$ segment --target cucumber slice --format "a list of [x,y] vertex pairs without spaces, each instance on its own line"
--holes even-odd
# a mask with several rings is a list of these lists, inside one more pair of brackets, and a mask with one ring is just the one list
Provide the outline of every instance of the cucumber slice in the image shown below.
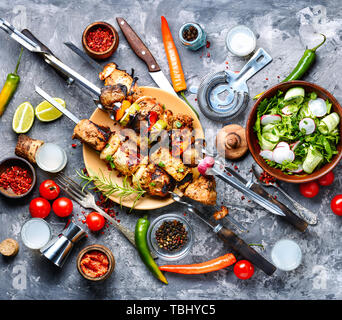
[[259,142],[260,146],[262,150],[273,150],[275,148],[276,144],[277,143],[273,143],[267,140],[262,136],[260,141]]
[[335,112],[333,112],[322,119],[319,124],[318,129],[322,134],[328,134],[328,133],[333,131],[338,125],[340,121],[340,119],[339,115]]
[[[303,102],[305,94],[305,90],[301,87],[296,87],[289,89],[286,93],[284,99],[284,101],[292,101],[296,100],[296,101],[296,103],[299,104]],[[297,102],[297,101],[301,101],[299,102]]]
[[320,163],[323,159],[323,155],[318,151],[314,149],[310,146],[307,154],[305,159],[303,163],[303,169],[306,173],[311,174],[314,170]]
[[279,137],[276,135],[270,132],[266,132],[261,135],[265,138],[263,139],[265,139],[270,142],[273,143],[278,143],[279,141]]
[[263,133],[266,132],[264,133],[268,132],[272,132],[273,128],[274,130],[275,124],[270,123],[266,125],[262,128]]

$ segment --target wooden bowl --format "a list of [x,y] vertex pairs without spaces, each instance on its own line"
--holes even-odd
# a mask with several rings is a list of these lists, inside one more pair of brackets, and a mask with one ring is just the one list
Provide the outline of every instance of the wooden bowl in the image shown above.
[[18,157],[11,157],[1,160],[0,165],[0,175],[8,168],[11,166],[18,166],[27,170],[32,180],[32,183],[30,189],[25,193],[20,195],[16,194],[10,189],[5,190],[4,188],[0,187],[0,193],[6,197],[9,198],[20,198],[24,197],[30,193],[33,189],[35,185],[36,181],[36,173],[34,167],[26,160],[22,158]]
[[[268,165],[263,158],[259,155],[260,151],[260,146],[256,134],[253,129],[257,116],[257,110],[260,103],[263,99],[272,97],[276,94],[278,90],[285,92],[292,87],[299,86],[303,87],[306,93],[316,92],[317,96],[325,100],[328,99],[332,104],[332,111],[333,111],[339,114],[341,121],[342,119],[342,109],[335,97],[322,87],[312,83],[304,81],[296,80],[278,84],[264,92],[264,93],[255,103],[248,117],[246,128],[246,136],[249,149],[254,159],[263,170],[280,180],[291,183],[301,183],[313,181],[325,175],[335,167],[342,158],[342,139],[340,139],[339,143],[337,147],[338,153],[332,158],[331,162],[316,170],[311,174],[298,174],[288,175],[284,173],[279,169],[274,168]],[[342,126],[340,122],[339,129],[341,138],[342,138]]]
[[[116,50],[118,46],[119,42],[119,36],[117,30],[111,25],[105,22],[101,21],[97,22],[95,22],[87,26],[84,31],[82,37],[82,44],[84,49],[88,55],[95,59],[99,59],[100,60],[109,58]],[[98,27],[108,28],[112,33],[114,37],[112,45],[105,51],[101,52],[98,52],[93,50],[89,47],[87,43],[86,38],[89,32],[93,29],[97,28]]]
[[[114,270],[115,266],[115,259],[113,253],[106,247],[102,245],[96,244],[92,245],[90,245],[86,247],[80,251],[77,257],[77,268],[79,272],[84,278],[88,280],[98,282],[96,281],[101,281],[106,279],[111,275]],[[103,275],[99,277],[92,277],[83,272],[82,268],[81,267],[81,261],[83,256],[87,253],[94,250],[99,251],[107,256],[109,262],[108,271]]]

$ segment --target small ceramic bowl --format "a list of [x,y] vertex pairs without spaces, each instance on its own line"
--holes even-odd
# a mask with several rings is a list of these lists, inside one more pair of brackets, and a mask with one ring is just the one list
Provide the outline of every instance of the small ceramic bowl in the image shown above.
[[[273,97],[279,90],[285,92],[291,88],[296,86],[303,87],[306,93],[315,92],[319,98],[326,100],[327,98],[332,104],[332,111],[338,113],[342,120],[342,108],[334,96],[325,89],[315,84],[304,81],[296,80],[278,84],[265,91],[259,99],[255,103],[248,117],[246,128],[246,135],[248,147],[254,159],[262,169],[277,179],[285,182],[294,183],[303,183],[313,181],[323,176],[333,169],[339,162],[342,158],[342,139],[338,142],[337,149],[338,153],[334,155],[330,162],[319,168],[310,174],[297,174],[289,175],[284,173],[279,169],[274,168],[268,165],[260,155],[260,147],[257,136],[255,133],[253,128],[257,118],[257,109],[262,100]],[[340,122],[339,127],[340,136],[342,136],[342,126]]]
[[[105,22],[99,21],[100,22],[95,22],[87,26],[84,31],[82,37],[82,44],[84,49],[88,55],[95,59],[99,59],[100,60],[109,58],[116,50],[118,46],[119,42],[119,36],[117,30],[111,25]],[[90,48],[87,43],[86,39],[89,32],[97,28],[100,27],[109,29],[113,35],[114,37],[112,45],[105,51],[101,52],[95,51]]]
[[[193,232],[189,222],[185,217],[178,214],[166,214],[162,215],[154,220],[151,224],[148,231],[147,236],[148,243],[150,250],[154,253],[161,259],[169,261],[175,261],[183,258],[189,253],[191,248],[193,244]],[[186,243],[180,248],[178,250],[170,251],[159,247],[156,238],[155,234],[159,227],[166,221],[172,221],[177,220],[181,222],[184,226],[187,233],[188,239]]]
[[0,175],[8,168],[12,166],[17,166],[23,168],[27,170],[29,175],[32,180],[32,182],[31,186],[27,192],[22,194],[16,194],[10,189],[5,190],[4,188],[0,187],[0,193],[6,197],[9,198],[22,198],[29,194],[33,189],[35,185],[36,181],[36,173],[34,167],[26,160],[22,158],[18,157],[10,157],[2,160],[1,159],[0,166]]
[[[115,259],[113,253],[106,247],[102,245],[96,244],[95,245],[91,245],[86,247],[80,251],[77,257],[77,268],[79,272],[84,278],[88,280],[98,282],[96,281],[101,281],[106,279],[111,275],[114,270],[115,266]],[[88,275],[82,270],[81,263],[83,256],[87,253],[88,253],[92,251],[98,251],[106,255],[108,259],[109,263],[107,272],[101,276],[97,277],[92,277]]]

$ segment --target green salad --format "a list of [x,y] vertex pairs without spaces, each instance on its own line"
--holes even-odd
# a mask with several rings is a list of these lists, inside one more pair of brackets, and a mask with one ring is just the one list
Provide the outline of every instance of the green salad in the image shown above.
[[339,129],[340,118],[338,114],[332,111],[332,105],[330,101],[319,98],[315,92],[308,93],[301,87],[294,87],[284,93],[280,91],[272,98],[262,100],[258,107],[257,114],[257,118],[254,127],[261,149],[260,154],[270,166],[280,169],[287,174],[310,174],[316,169],[331,161],[332,157],[339,152],[336,148],[340,138]]

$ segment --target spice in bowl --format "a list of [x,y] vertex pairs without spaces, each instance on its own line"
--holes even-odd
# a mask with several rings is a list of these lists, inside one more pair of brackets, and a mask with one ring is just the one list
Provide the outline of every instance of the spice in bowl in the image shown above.
[[182,33],[183,37],[186,41],[191,42],[195,40],[198,36],[198,30],[192,25],[190,25],[189,28],[184,29]]
[[96,26],[90,29],[86,36],[86,42],[90,49],[96,52],[104,52],[108,50],[111,46],[112,45],[114,40],[114,36],[112,32],[108,27],[103,25],[104,26]]
[[89,280],[96,281],[103,280],[109,277],[113,271],[115,266],[115,260],[113,255],[111,251],[107,247],[100,245],[90,245],[85,248],[78,254],[77,261],[77,266],[78,270],[83,277]]
[[155,234],[157,242],[159,247],[168,251],[173,251],[182,248],[188,239],[188,233],[185,228],[183,223],[177,220],[168,220],[163,222],[157,230]]
[[0,188],[11,191],[17,195],[21,195],[26,193],[30,190],[33,181],[31,176],[28,170],[24,168],[14,165],[9,167],[3,171],[0,175]]

